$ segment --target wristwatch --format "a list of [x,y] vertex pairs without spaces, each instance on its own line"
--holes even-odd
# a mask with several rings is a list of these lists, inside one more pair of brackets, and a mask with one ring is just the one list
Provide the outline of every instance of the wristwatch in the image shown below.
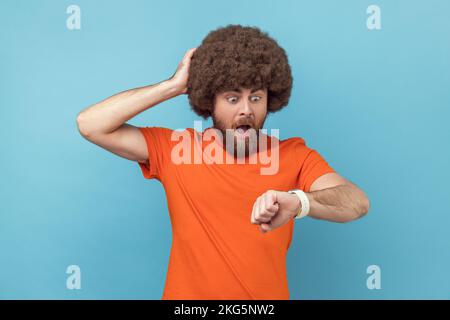
[[289,190],[288,193],[295,194],[298,196],[301,205],[299,211],[294,218],[297,219],[303,218],[309,214],[310,206],[309,200],[306,194],[306,193],[299,189],[292,189],[294,190]]

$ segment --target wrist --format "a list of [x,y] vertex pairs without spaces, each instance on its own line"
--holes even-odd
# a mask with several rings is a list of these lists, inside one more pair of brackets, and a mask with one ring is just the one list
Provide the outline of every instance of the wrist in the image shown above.
[[161,83],[162,86],[166,92],[168,96],[172,98],[173,97],[180,95],[183,93],[183,88],[179,85],[171,78],[162,82]]
[[296,205],[297,211],[294,211],[295,213],[294,219],[299,219],[304,217],[308,215],[310,210],[310,203],[308,195],[303,191],[299,189],[295,189],[293,190],[289,190],[288,193],[290,193],[296,196],[298,200],[297,204]]
[[292,219],[296,219],[295,218],[301,210],[302,209],[301,202],[299,198],[295,193],[289,193],[293,199],[294,207],[293,213],[291,217]]

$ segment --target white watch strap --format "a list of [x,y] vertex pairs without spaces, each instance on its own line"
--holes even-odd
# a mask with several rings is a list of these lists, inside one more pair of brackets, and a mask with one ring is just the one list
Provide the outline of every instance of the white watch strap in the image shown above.
[[295,217],[295,219],[299,219],[304,217],[308,215],[310,210],[310,205],[309,200],[306,194],[302,190],[298,189],[293,189],[295,190],[290,190],[287,192],[295,194],[299,197],[301,205],[301,208],[299,212]]

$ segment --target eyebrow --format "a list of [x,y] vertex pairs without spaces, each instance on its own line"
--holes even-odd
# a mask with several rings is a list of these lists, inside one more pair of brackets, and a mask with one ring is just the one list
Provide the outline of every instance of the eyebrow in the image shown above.
[[[242,91],[239,87],[238,89],[234,89],[226,91],[227,92],[233,92],[242,93]],[[251,93],[253,93],[264,89],[260,88],[255,88],[251,90]]]

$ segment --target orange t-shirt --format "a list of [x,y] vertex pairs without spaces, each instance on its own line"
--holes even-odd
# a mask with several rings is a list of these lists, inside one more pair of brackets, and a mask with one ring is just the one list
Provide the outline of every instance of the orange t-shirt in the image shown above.
[[[297,188],[307,192],[314,181],[323,174],[334,171],[316,150],[308,148],[302,138],[296,137],[278,141],[279,166],[276,174],[262,175],[260,169],[268,164],[208,163],[204,160],[200,163],[180,164],[172,158],[172,150],[181,140],[172,141],[171,136],[174,130],[161,127],[139,127],[147,143],[149,158],[149,165],[138,163],[146,179],[156,178],[162,183],[165,190],[172,228],[172,244],[164,291],[162,299],[289,299],[289,293],[286,269],[286,255],[292,239],[294,224],[293,220],[270,232],[261,233],[258,226],[251,223],[251,215],[254,202],[258,196],[270,189],[284,191]],[[205,149],[211,142],[198,143],[194,136],[201,138],[208,128],[201,132],[188,127],[185,131],[191,139],[192,159],[195,153],[205,155]]]

